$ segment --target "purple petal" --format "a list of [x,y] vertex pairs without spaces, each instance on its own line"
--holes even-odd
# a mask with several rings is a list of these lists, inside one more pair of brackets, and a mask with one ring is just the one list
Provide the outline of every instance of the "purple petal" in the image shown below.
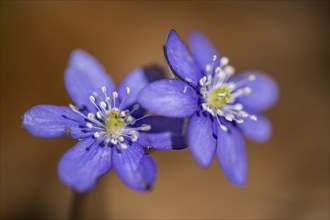
[[198,108],[198,98],[197,91],[183,81],[179,80],[173,80],[163,79],[150,84],[141,91],[138,101],[144,108],[154,113],[170,117],[187,117],[194,113]]
[[[141,126],[142,124],[146,124],[151,125],[151,129],[147,132],[140,132],[139,142],[142,146],[147,147],[151,147],[158,150],[165,150],[174,149],[176,150],[185,148],[186,144],[184,138],[184,118],[170,118],[159,116],[150,116],[140,120],[136,122],[135,126]],[[144,142],[140,142],[140,139],[143,139]]]
[[151,189],[156,179],[157,169],[155,164],[151,157],[147,155],[142,147],[135,143],[134,143],[125,150],[118,150],[114,149],[113,154],[113,165],[115,170],[117,174],[127,186],[139,191],[146,191]]
[[272,127],[270,121],[265,117],[261,115],[257,115],[257,121],[249,120],[251,119],[246,119],[244,123],[238,125],[241,129],[245,136],[250,139],[257,142],[263,143],[269,140],[271,136],[272,132]]
[[[263,73],[255,71],[246,71],[234,77],[233,76],[231,80],[235,82],[242,81],[246,81],[243,87],[247,86],[251,88],[251,94],[243,96],[236,100],[241,103],[246,107],[255,111],[261,111],[265,110],[269,108],[277,101],[279,93],[278,87],[275,81],[269,76]],[[248,81],[248,75],[255,75],[256,79],[252,81]]]
[[217,150],[216,151],[218,159],[224,173],[229,180],[234,184],[241,186],[245,185],[246,181],[247,173],[247,165],[245,147],[244,139],[238,129],[233,127],[228,123],[224,125],[226,125],[229,130],[226,132],[219,128],[218,127],[218,131]]
[[78,192],[84,192],[92,188],[96,183],[99,177],[103,175],[109,171],[111,166],[111,159],[112,149],[107,145],[103,144],[99,141],[92,138],[86,138],[79,142],[73,147],[68,150],[61,159],[58,166],[58,170],[61,181],[73,189]]
[[69,62],[69,64],[65,72],[65,85],[68,92],[71,98],[78,107],[82,108],[87,107],[91,111],[95,109],[91,102],[90,103],[89,97],[96,91],[103,100],[103,95],[101,90],[102,86],[106,87],[109,95],[113,91],[115,87],[111,78],[105,71],[102,65],[91,55],[81,50],[76,50],[72,52]]
[[46,105],[40,105],[32,107],[32,108],[23,114],[22,121],[23,125],[26,130],[33,135],[46,138],[50,138],[68,135],[74,138],[79,138],[84,137],[90,135],[88,130],[84,129],[86,124],[81,116],[74,112],[69,108],[64,106]]
[[[145,68],[137,68],[131,71],[122,81],[118,87],[117,91],[118,91],[119,95],[124,101],[122,107],[122,109],[126,109],[131,107],[132,105],[136,104],[139,93],[142,89],[150,83],[157,80],[164,78],[165,78],[164,72],[163,71],[160,67],[156,66],[151,66],[153,67]],[[126,94],[126,88],[129,87],[130,91],[129,95]],[[143,114],[144,110],[140,112]],[[139,116],[143,116],[140,113]],[[137,115],[134,116],[138,117]]]
[[205,35],[200,32],[196,31],[190,33],[189,38],[190,45],[192,52],[193,55],[196,59],[202,69],[205,70],[206,66],[211,64],[213,60],[213,56],[216,55],[217,57],[216,63],[213,65],[217,66],[219,65],[219,61],[220,55],[214,46],[211,42]]
[[215,153],[216,145],[216,136],[213,130],[213,123],[211,119],[209,114],[205,112],[199,112],[194,114],[190,120],[188,127],[187,134],[187,140],[188,146],[191,152],[195,159],[199,164],[201,166],[206,168],[211,164],[213,157]]
[[171,30],[168,35],[164,49],[165,56],[170,67],[172,71],[185,81],[190,82],[196,85],[200,82],[199,81],[203,76],[202,71],[192,55],[186,46],[175,31],[176,30]]

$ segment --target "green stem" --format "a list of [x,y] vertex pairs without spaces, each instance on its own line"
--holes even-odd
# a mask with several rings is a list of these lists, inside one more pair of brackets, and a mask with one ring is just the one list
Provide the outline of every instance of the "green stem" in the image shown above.
[[82,215],[83,205],[86,197],[86,193],[79,193],[73,192],[72,204],[70,212],[70,219],[73,220],[80,220],[82,219]]

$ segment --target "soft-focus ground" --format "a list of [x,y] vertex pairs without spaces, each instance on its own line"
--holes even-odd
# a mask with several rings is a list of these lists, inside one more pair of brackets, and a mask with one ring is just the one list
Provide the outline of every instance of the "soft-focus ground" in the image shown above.
[[125,73],[138,65],[159,62],[165,67],[162,49],[168,30],[173,27],[186,39],[188,31],[195,29],[203,31],[211,38],[222,53],[229,57],[237,70],[256,69],[268,72],[278,81],[281,91],[280,100],[276,106],[266,113],[274,123],[274,135],[270,142],[263,145],[248,142],[249,176],[247,187],[237,188],[225,180],[216,160],[207,171],[198,167],[187,150],[172,152],[157,152],[153,155],[158,165],[159,173],[156,186],[151,193],[143,194],[135,192],[123,185],[113,171],[103,177],[95,189],[87,196],[85,206],[81,209],[86,219],[129,218],[149,219],[166,218],[205,219],[209,218],[218,219],[240,218],[261,219],[329,219],[329,1],[308,1],[204,2],[74,2],[55,1],[43,2],[1,1],[1,219],[67,219],[72,192],[58,181],[56,170],[58,159],[75,142],[67,138],[43,139],[32,137],[21,128],[20,119],[21,114],[34,105],[42,103],[65,105],[71,103],[63,85],[63,74],[69,54],[73,48],[82,48],[92,53],[101,61],[117,83],[123,78]]

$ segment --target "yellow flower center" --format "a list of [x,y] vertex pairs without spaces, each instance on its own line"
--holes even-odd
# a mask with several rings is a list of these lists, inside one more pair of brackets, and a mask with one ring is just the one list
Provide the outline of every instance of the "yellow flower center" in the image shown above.
[[207,99],[207,104],[216,108],[219,108],[228,103],[230,103],[229,102],[231,98],[231,90],[228,85],[224,84],[222,86],[218,88],[211,91],[210,91],[209,95]]
[[112,110],[106,115],[105,124],[106,129],[108,133],[113,134],[119,134],[122,128],[124,127],[125,123],[124,119],[122,118],[121,117],[119,112],[117,111]]

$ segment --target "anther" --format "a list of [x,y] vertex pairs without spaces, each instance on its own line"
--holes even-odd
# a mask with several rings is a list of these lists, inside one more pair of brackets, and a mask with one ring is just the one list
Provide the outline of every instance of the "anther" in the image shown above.
[[224,69],[224,70],[229,76],[233,75],[235,71],[234,67],[233,67],[229,65],[227,65]]
[[248,117],[249,116],[248,113],[244,112],[245,111],[240,111],[239,114],[240,117]]
[[88,113],[87,117],[89,118],[87,119],[94,120],[95,119],[95,115],[92,113]]
[[75,107],[73,104],[69,104],[70,109],[74,111],[77,111],[76,105]]
[[94,96],[90,96],[89,98],[91,102],[95,102],[95,97]]
[[130,88],[128,87],[126,87],[126,94],[129,95],[130,93]]
[[199,81],[200,86],[203,86],[204,85],[203,78],[203,76]]
[[106,93],[106,87],[104,86],[101,88],[103,93]]
[[210,72],[212,70],[212,66],[208,64],[207,66],[206,64],[206,68],[205,68],[207,72]]
[[234,109],[238,111],[241,111],[243,109],[243,105],[239,103],[238,103],[234,105]]
[[121,117],[125,117],[127,113],[125,112],[127,111],[121,111],[120,114]]
[[225,119],[229,121],[232,121],[234,117],[232,117],[234,116],[229,114],[225,116]]
[[225,126],[221,124],[220,123],[220,127],[223,131],[227,132],[228,130],[229,129]]
[[112,138],[110,142],[115,145],[119,142],[115,139],[113,138]]
[[115,90],[112,94],[112,95],[114,99],[118,98],[118,94]]
[[105,102],[101,101],[100,104],[101,108],[105,109],[107,105],[106,104]]
[[101,112],[98,111],[96,114],[96,116],[98,119],[102,119],[102,115]]
[[144,131],[149,131],[151,129],[151,125],[144,124],[141,126],[141,130]]
[[215,74],[220,75],[222,72],[222,68],[218,66],[217,68],[216,66],[215,73]]
[[239,119],[235,121],[239,124],[245,123],[244,122],[244,120],[243,119]]
[[131,124],[132,124],[132,123],[134,120],[134,118],[130,115],[129,115],[126,117],[126,121]]
[[205,112],[206,110],[207,112],[208,108],[206,103],[202,103],[202,108]]
[[136,134],[132,134],[131,140],[132,142],[136,142],[138,139],[138,135]]
[[257,116],[253,115],[250,115],[250,119],[254,121],[257,121]]
[[133,108],[131,112],[131,113],[139,109],[140,105],[139,107],[139,104],[135,104],[133,107]]
[[120,143],[119,145],[121,149],[122,148],[124,150],[128,148],[128,145],[124,143]]
[[96,139],[100,137],[100,133],[99,132],[95,132],[93,136],[94,136]]
[[245,87],[244,90],[244,94],[248,95],[249,94],[251,93],[251,88],[249,87]]
[[220,63],[221,66],[225,66],[229,63],[229,59],[227,57],[223,56],[222,58],[221,56]]
[[88,122],[87,121],[86,125],[88,128],[92,128],[93,127],[92,123]]
[[252,74],[251,73],[248,77],[249,80],[252,81],[256,79],[256,75]]

